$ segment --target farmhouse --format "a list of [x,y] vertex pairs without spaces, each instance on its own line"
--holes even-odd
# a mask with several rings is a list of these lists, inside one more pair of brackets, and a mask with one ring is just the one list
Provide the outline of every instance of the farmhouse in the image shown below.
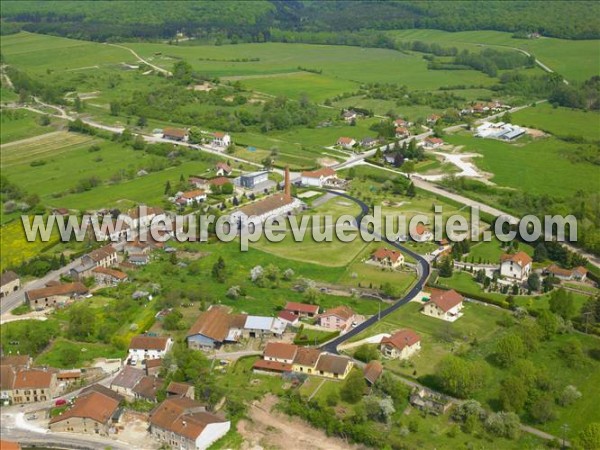
[[345,379],[353,366],[353,362],[348,358],[336,355],[323,353],[320,356],[315,369],[315,373],[320,376],[328,378],[341,379]]
[[110,285],[119,283],[127,280],[128,276],[127,274],[121,271],[109,268],[101,267],[97,267],[92,270],[92,274],[94,278],[96,283],[106,285]]
[[82,295],[87,294],[88,290],[82,283],[78,282],[70,283],[60,284],[39,289],[30,290],[25,292],[25,298],[30,307],[34,309],[41,309],[63,305],[69,301]]
[[500,261],[500,275],[503,277],[509,278],[520,281],[526,280],[531,272],[532,266],[532,258],[523,251],[518,252],[513,254],[502,254]]
[[303,347],[299,347],[294,360],[292,367],[293,372],[309,374],[314,374],[315,367],[318,360],[321,354],[321,351],[315,348]]
[[319,305],[313,305],[309,304],[294,302],[287,302],[284,308],[284,311],[288,311],[299,317],[313,317],[319,313]]
[[16,273],[12,271],[6,271],[1,274],[0,280],[0,298],[3,298],[7,296],[11,293],[16,291],[20,289],[20,279]]
[[358,118],[358,114],[356,111],[352,110],[347,110],[342,113],[342,118],[348,123],[349,123],[356,120]]
[[165,128],[163,131],[163,138],[175,141],[187,141],[188,137],[187,131],[183,129],[175,128]]
[[70,270],[70,275],[77,280],[93,276],[92,270],[97,267],[108,268],[118,263],[118,257],[116,249],[110,244],[95,250],[85,255],[81,258],[81,264]]
[[291,184],[290,179],[289,170],[286,166],[284,188],[284,194],[277,193],[269,196],[263,199],[239,208],[230,215],[231,219],[239,224],[240,229],[244,227],[246,222],[251,218],[256,222],[261,223],[271,217],[281,217],[290,213],[301,206],[303,203],[291,196]]
[[337,145],[342,147],[346,149],[351,149],[355,146],[356,142],[357,141],[350,137],[340,137],[337,141]]
[[397,127],[407,127],[411,125],[411,123],[401,118],[397,118],[399,119],[394,120],[393,124]]
[[49,427],[52,432],[68,432],[92,434],[107,436],[118,416],[119,410],[119,404],[123,397],[116,394],[109,394],[102,390],[91,389],[77,397],[73,406],[60,415],[54,417],[50,420]]
[[217,132],[213,133],[212,145],[216,147],[226,148],[227,147],[231,144],[231,138],[229,134],[221,132]]
[[201,189],[197,189],[180,193],[175,199],[175,203],[181,206],[191,206],[194,202],[198,203],[202,202],[206,200],[207,196],[205,191]]
[[268,172],[264,171],[259,171],[257,172],[248,173],[240,175],[239,181],[241,186],[248,189],[253,189],[255,186],[268,180]]
[[121,395],[122,395],[132,401],[135,397],[134,389],[137,384],[145,375],[143,370],[132,367],[133,366],[126,365],[118,374],[111,383],[110,388],[111,389]]
[[434,237],[432,232],[426,227],[422,223],[418,223],[415,228],[411,235],[412,239],[416,242],[427,242],[433,240]]
[[21,404],[42,402],[52,399],[58,394],[57,374],[54,372],[43,369],[23,369],[16,371],[13,380],[11,399],[13,404]]
[[232,173],[232,169],[228,164],[223,162],[220,162],[216,164],[215,168],[215,172],[217,176],[228,176]]
[[285,330],[286,324],[278,318],[259,316],[247,316],[244,324],[242,333],[243,337],[248,338],[280,337]]
[[280,311],[277,317],[287,325],[294,327],[298,325],[299,319],[297,315],[288,311],[283,310],[281,311]]
[[376,139],[369,137],[365,137],[360,141],[360,145],[365,148],[370,148],[374,146],[378,143],[377,139]]
[[295,359],[296,355],[298,351],[298,346],[292,344],[279,342],[268,342],[264,350],[263,355],[263,359],[266,361],[273,361],[283,363],[290,364],[290,368]]
[[408,329],[404,329],[396,332],[390,336],[382,339],[380,343],[380,351],[385,357],[404,360],[409,358],[421,349],[421,339],[419,335],[412,330]]
[[410,133],[408,129],[404,127],[400,126],[395,128],[395,137],[398,139],[404,139],[409,137],[410,135]]
[[322,187],[326,184],[331,180],[337,178],[335,170],[329,167],[325,167],[314,171],[303,171],[301,175],[301,182],[303,186]]
[[572,280],[585,281],[587,275],[587,271],[584,267],[580,266],[573,269],[565,269],[553,264],[544,269],[544,274],[553,276],[562,280]]
[[442,139],[434,137],[427,137],[423,142],[423,147],[429,149],[435,149],[443,145],[444,145],[444,141]]
[[356,317],[355,312],[349,307],[345,305],[343,305],[327,310],[318,316],[317,317],[317,321],[320,326],[331,329],[342,330],[346,330],[350,328],[355,321]]
[[145,335],[139,335],[132,338],[129,346],[128,353],[129,357],[133,359],[142,360],[158,359],[163,358],[173,345],[173,340],[169,337],[164,337]]
[[394,269],[403,265],[404,263],[404,257],[401,252],[380,247],[371,255],[371,261],[383,267],[392,268]]
[[150,425],[150,433],[157,439],[172,448],[183,450],[204,450],[227,433],[230,428],[230,422],[206,411],[203,405],[186,397],[174,397],[167,399],[152,411],[149,419]]
[[463,303],[464,297],[454,290],[445,291],[445,290],[434,289],[431,294],[430,299],[424,306],[422,310],[423,314],[450,322],[453,322],[462,316]]
[[242,330],[246,321],[246,315],[240,314],[230,314],[225,307],[217,306],[211,306],[207,311],[203,312],[189,330],[186,340],[189,348],[194,349],[211,349],[220,348],[224,343],[231,342],[237,342],[242,336]]

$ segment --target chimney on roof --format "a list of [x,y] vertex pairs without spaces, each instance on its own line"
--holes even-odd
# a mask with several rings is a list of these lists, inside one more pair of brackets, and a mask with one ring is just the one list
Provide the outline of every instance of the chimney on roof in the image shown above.
[[290,179],[289,166],[285,167],[284,194],[286,199],[291,199],[291,183]]

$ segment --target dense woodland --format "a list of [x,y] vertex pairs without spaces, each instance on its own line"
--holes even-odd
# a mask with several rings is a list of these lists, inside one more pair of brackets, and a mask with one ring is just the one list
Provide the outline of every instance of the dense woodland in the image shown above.
[[570,39],[591,39],[600,37],[600,4],[596,2],[576,1],[544,2],[542,9],[538,1],[492,2],[464,1],[460,2],[380,1],[375,9],[372,1],[332,2],[264,0],[249,2],[230,1],[226,2],[192,1],[188,2],[149,2],[141,8],[139,2],[115,1],[76,2],[3,1],[3,33],[15,32],[19,29],[91,40],[172,38],[179,31],[200,38],[225,40],[237,42],[260,42],[272,40],[275,34],[281,38],[283,33],[327,31],[340,37],[359,30],[436,29],[451,31],[479,30],[484,29],[512,32],[518,37],[530,32],[538,32],[542,35]]

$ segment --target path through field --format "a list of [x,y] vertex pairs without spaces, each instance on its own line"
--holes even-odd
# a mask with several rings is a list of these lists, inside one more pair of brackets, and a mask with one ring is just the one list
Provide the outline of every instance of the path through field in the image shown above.
[[108,45],[119,48],[127,50],[141,62],[164,74],[168,76],[172,76],[171,72],[161,67],[155,65],[151,63],[144,59],[140,56],[133,50],[130,48],[123,45],[113,44],[106,44]]

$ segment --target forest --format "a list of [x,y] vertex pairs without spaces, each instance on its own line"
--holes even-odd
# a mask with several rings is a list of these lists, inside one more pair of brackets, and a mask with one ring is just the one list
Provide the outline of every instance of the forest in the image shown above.
[[193,1],[187,2],[149,2],[140,9],[139,2],[121,2],[107,1],[83,2],[3,1],[2,33],[13,33],[22,30],[99,41],[127,39],[143,39],[172,38],[179,32],[202,39],[235,42],[261,42],[273,40],[275,34],[281,40],[282,32],[294,35],[299,32],[310,38],[315,31],[323,31],[340,36],[362,30],[437,29],[448,31],[489,30],[512,32],[519,36],[531,32],[537,32],[544,36],[571,39],[592,39],[600,37],[600,3],[585,1],[545,2],[541,9],[538,2],[519,1],[507,2],[379,1],[375,9],[372,1],[332,2],[264,0],[249,2],[232,1],[224,2]]

